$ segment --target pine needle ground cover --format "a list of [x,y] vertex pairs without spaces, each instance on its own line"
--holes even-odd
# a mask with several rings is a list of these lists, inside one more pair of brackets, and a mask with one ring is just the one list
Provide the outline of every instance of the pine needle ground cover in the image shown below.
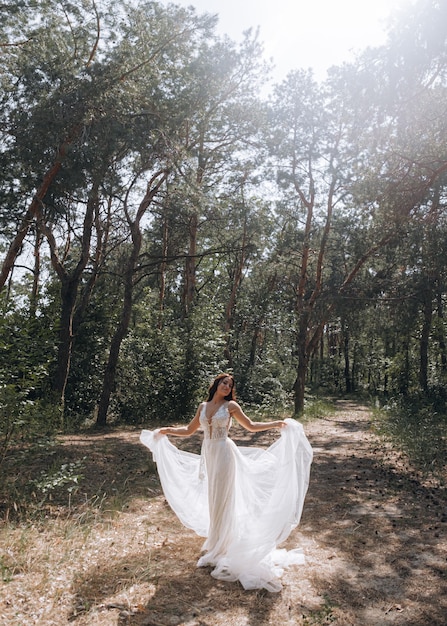
[[[206,569],[195,568],[202,540],[182,527],[165,502],[151,457],[138,441],[139,429],[60,437],[49,455],[32,454],[25,464],[19,455],[8,457],[4,467],[8,499],[2,498],[2,523],[0,531],[0,623],[5,626],[60,625],[209,626],[288,624],[310,626],[325,624],[374,626],[380,625],[444,626],[447,612],[447,505],[445,481],[422,476],[405,458],[371,431],[371,413],[365,408],[345,401],[337,403],[332,413],[305,423],[306,431],[315,453],[310,485],[301,525],[292,534],[285,547],[302,546],[306,555],[306,565],[292,567],[283,575],[284,590],[277,595],[262,591],[244,592],[239,585],[215,581]],[[251,435],[235,428],[232,434],[240,444],[268,445],[275,436],[269,432]],[[200,446],[199,436],[181,443],[186,449],[197,450]]]

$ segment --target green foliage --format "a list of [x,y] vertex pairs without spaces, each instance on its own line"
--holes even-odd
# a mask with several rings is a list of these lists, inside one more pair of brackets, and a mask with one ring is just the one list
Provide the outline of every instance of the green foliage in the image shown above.
[[116,388],[113,397],[112,413],[118,421],[140,424],[148,420],[165,421],[175,421],[191,419],[195,411],[197,403],[204,398],[208,382],[223,368],[218,360],[222,350],[222,342],[219,333],[209,334],[209,325],[216,312],[205,307],[195,309],[187,320],[182,321],[164,317],[162,326],[151,305],[155,294],[147,292],[141,302],[134,308],[138,322],[123,341],[117,373]]
[[0,382],[17,385],[21,389],[35,390],[43,384],[53,357],[53,348],[55,339],[53,329],[45,318],[36,316],[31,316],[25,307],[18,306],[11,301],[0,306]]
[[48,470],[42,470],[37,478],[30,481],[30,485],[32,489],[43,496],[41,504],[49,497],[56,492],[60,493],[65,492],[69,494],[69,498],[78,489],[83,476],[82,471],[85,459],[85,457],[76,461],[53,466]]
[[394,445],[404,451],[415,466],[425,472],[441,473],[445,469],[447,456],[447,397],[443,388],[426,394],[414,394],[410,396],[392,398],[387,404],[376,410],[375,415],[374,426],[378,432],[392,441]]
[[316,610],[310,612],[309,614],[303,615],[303,626],[322,626],[328,624],[336,623],[338,618],[334,611],[336,609],[336,605],[326,596],[322,607]]
[[282,406],[286,404],[289,396],[283,387],[279,378],[270,374],[268,366],[264,368],[252,370],[250,376],[246,381],[241,396],[243,400],[257,405],[266,410],[268,410],[276,405]]
[[53,433],[60,425],[60,414],[57,405],[51,404],[51,396],[48,392],[48,372],[52,359],[54,336],[51,328],[43,322],[42,318],[32,317],[20,308],[13,310],[12,302],[4,304],[0,322],[0,458],[2,461],[9,449],[16,441],[28,441],[37,436]]
[[306,399],[304,410],[304,414],[302,419],[305,421],[307,420],[318,419],[331,415],[334,411],[334,405],[328,400],[324,398],[314,397],[309,394]]
[[91,419],[95,409],[102,380],[105,355],[107,350],[111,327],[115,320],[116,313],[114,295],[112,286],[110,286],[109,293],[104,293],[102,285],[91,300],[90,305],[84,315],[81,323],[76,330],[72,357],[65,397],[65,430],[72,431],[82,426]]
[[35,438],[55,433],[60,427],[60,415],[59,408],[43,399],[30,399],[31,389],[18,389],[13,385],[2,385],[0,391],[0,466],[11,447],[18,442],[31,441]]
[[10,582],[13,578],[13,572],[11,567],[8,562],[8,561],[5,555],[0,555],[0,575],[2,582],[6,583]]
[[117,420],[132,424],[140,424],[148,420],[173,421],[178,420],[182,414],[182,407],[177,399],[182,396],[182,385],[184,385],[182,351],[177,338],[170,332],[156,331],[151,333],[151,337],[140,337],[131,331],[122,345],[118,370],[116,388],[113,399],[112,414],[116,415]]
[[[446,319],[447,252],[446,189],[446,78],[445,33],[441,27],[431,37],[431,24],[444,24],[442,2],[421,2],[397,28],[387,45],[333,71],[322,85],[309,72],[293,71],[264,103],[256,91],[267,76],[256,37],[248,34],[240,45],[215,35],[215,18],[197,15],[194,9],[149,2],[24,2],[10,2],[0,32],[5,43],[0,61],[0,110],[2,121],[0,160],[0,250],[7,252],[34,197],[40,200],[22,250],[35,249],[36,264],[24,280],[11,278],[0,312],[0,386],[2,455],[15,440],[52,432],[59,424],[58,401],[65,400],[64,423],[74,430],[92,419],[100,394],[112,336],[125,336],[118,359],[111,411],[115,420],[136,424],[148,420],[177,421],[190,417],[215,373],[230,368],[236,377],[239,398],[270,413],[289,404],[298,374],[308,369],[307,389],[333,393],[356,392],[403,399],[393,409],[392,429],[409,419],[407,434],[417,448],[426,439],[442,440],[443,409],[417,403],[417,418],[405,401],[421,389],[445,386],[447,378]],[[140,252],[127,282],[129,315],[122,316],[124,274],[132,243]],[[66,393],[53,400],[60,363],[61,345],[70,368]],[[170,173],[154,199],[145,196],[150,179],[160,171]],[[140,234],[130,227],[139,210],[145,211]],[[309,395],[306,412],[323,410]],[[43,241],[41,267],[38,261],[36,241]],[[54,244],[49,271],[48,243]]]

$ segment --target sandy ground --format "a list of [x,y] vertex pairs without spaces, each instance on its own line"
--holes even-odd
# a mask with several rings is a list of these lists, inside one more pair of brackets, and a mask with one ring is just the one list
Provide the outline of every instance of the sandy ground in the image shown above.
[[[67,514],[67,504],[52,502],[45,521],[26,526],[9,523],[1,527],[0,544],[2,579],[0,590],[0,624],[7,626],[58,626],[72,623],[78,626],[264,626],[335,624],[339,626],[447,626],[447,502],[445,486],[421,477],[406,464],[405,459],[372,433],[367,408],[342,400],[332,416],[307,423],[305,429],[315,454],[301,525],[290,536],[284,547],[303,547],[307,564],[290,568],[283,576],[283,590],[276,595],[263,591],[246,592],[236,583],[224,583],[213,579],[207,570],[195,568],[202,540],[181,526],[165,502],[150,453],[138,442],[139,432],[131,430],[63,438],[59,452],[66,460],[84,459],[83,480]],[[252,435],[235,427],[233,437],[242,444],[268,445],[276,435],[271,432]],[[197,436],[182,444],[193,451],[201,446]]]

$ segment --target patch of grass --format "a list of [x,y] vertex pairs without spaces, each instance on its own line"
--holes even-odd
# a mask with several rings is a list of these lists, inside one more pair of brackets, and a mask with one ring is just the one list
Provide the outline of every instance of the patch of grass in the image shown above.
[[335,605],[326,597],[324,600],[323,606],[319,609],[315,611],[313,611],[307,615],[303,615],[303,626],[319,626],[333,623],[337,620],[337,616],[334,613]]
[[309,397],[311,398],[306,399],[305,404],[303,419],[303,421],[309,421],[315,419],[319,419],[330,415],[335,412],[335,406],[330,400],[323,398]]
[[0,555],[0,575],[2,582],[7,583],[11,581],[13,577],[13,570],[12,566],[8,563],[6,558],[5,555]]
[[440,475],[445,471],[447,455],[447,413],[428,400],[412,399],[390,401],[387,405],[373,409],[373,428],[381,436],[387,439],[397,448],[406,454],[410,462],[418,469],[425,473]]
[[[287,403],[275,403],[271,405],[245,405],[244,409],[249,416],[255,421],[266,421],[283,419],[292,417],[294,414],[294,407],[292,402]],[[298,419],[303,422],[319,419],[333,414],[336,409],[334,403],[329,399],[323,397],[311,396],[307,396],[305,402],[304,413]]]
[[67,492],[70,506],[72,494],[79,489],[80,483],[83,477],[82,473],[85,459],[85,457],[72,462],[66,462],[52,466],[49,470],[42,470],[37,478],[30,481],[30,484],[34,487],[36,492],[41,495],[41,504],[52,494],[57,491],[62,491]]
[[293,408],[290,404],[274,403],[267,405],[266,404],[260,405],[244,403],[243,409],[245,413],[247,413],[253,421],[271,421],[283,419],[290,417],[293,413]]
[[62,437],[49,455],[43,447],[39,452],[24,448],[7,459],[7,491],[2,490],[0,501],[4,514],[0,524],[0,587],[3,583],[4,596],[0,595],[2,610],[1,622],[13,626],[35,623],[67,624],[71,616],[79,616],[80,621],[99,618],[97,624],[108,624],[116,620],[107,612],[116,610],[115,606],[131,606],[127,612],[136,612],[148,596],[155,573],[151,554],[158,551],[166,535],[159,515],[162,499],[156,499],[160,491],[152,466],[148,466],[148,455],[135,434],[122,432],[118,437],[112,433],[99,436]]

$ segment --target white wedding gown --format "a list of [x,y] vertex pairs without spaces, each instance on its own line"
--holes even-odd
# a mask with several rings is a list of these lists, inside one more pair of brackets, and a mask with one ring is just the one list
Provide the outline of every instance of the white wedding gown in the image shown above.
[[166,436],[157,435],[157,431],[142,430],[140,441],[152,451],[166,499],[182,523],[206,539],[198,566],[213,566],[213,577],[228,581],[239,581],[245,589],[264,588],[275,593],[282,588],[279,578],[286,566],[305,561],[301,550],[277,550],[277,546],[283,542],[299,522],[308,485],[313,452],[300,423],[286,418],[287,427],[281,429],[281,436],[267,449],[237,446],[228,436],[232,420],[226,403],[214,414],[210,425],[205,414],[205,402],[199,416],[204,435],[201,455],[179,450]]

